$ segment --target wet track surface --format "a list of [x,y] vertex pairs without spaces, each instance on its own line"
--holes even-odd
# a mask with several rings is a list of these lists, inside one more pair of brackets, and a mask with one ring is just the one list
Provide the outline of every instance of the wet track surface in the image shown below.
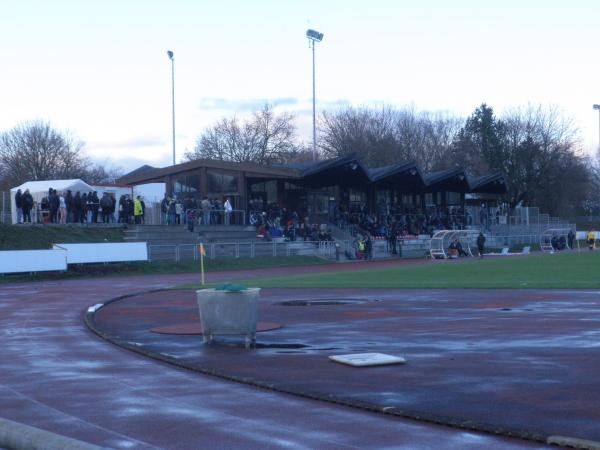
[[[600,441],[600,384],[596,379],[600,362],[600,296],[595,292],[447,290],[280,290],[263,290],[260,313],[261,319],[280,322],[283,328],[257,335],[258,349],[244,350],[242,340],[221,339],[221,345],[202,345],[200,336],[158,335],[149,330],[158,324],[199,321],[194,291],[162,291],[136,296],[112,303],[101,309],[94,320],[98,328],[137,349],[192,368],[290,392],[405,415],[528,437],[564,435]],[[330,362],[328,355],[367,352],[388,353],[408,358],[408,365],[356,369]]]
[[[198,316],[190,292],[152,293],[145,303],[138,294],[108,305],[97,314],[98,324],[118,339],[200,366],[211,367],[223,373],[317,394],[325,393],[367,404],[384,404],[400,409],[473,420],[513,429],[599,439],[591,424],[598,419],[598,395],[597,375],[599,302],[598,293],[521,291],[523,299],[509,291],[491,291],[485,300],[471,298],[476,291],[438,291],[450,296],[442,301],[435,292],[399,292],[265,290],[259,320],[282,323],[282,328],[258,334],[259,344],[302,344],[306,347],[286,348],[275,345],[248,351],[232,345],[203,346],[199,335],[165,335],[151,332],[152,326],[194,322]],[[198,275],[167,275],[161,276],[7,284],[0,286],[0,333],[4,339],[0,351],[0,408],[3,417],[89,442],[115,448],[140,449],[160,448],[193,449],[199,448],[284,449],[402,448],[415,449],[546,448],[542,444],[430,424],[287,394],[185,370],[114,346],[94,335],[82,322],[87,307],[117,297],[195,280]],[[354,369],[328,361],[327,355],[359,351],[379,351],[407,357],[408,365],[371,369]],[[315,298],[369,300],[340,305],[284,306],[280,302]]]

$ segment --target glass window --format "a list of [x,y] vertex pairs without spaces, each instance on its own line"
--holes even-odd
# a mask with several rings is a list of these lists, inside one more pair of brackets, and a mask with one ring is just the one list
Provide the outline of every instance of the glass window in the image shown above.
[[366,200],[366,194],[365,192],[354,189],[351,188],[349,194],[349,201],[352,202],[365,202]]
[[200,177],[197,175],[178,175],[173,182],[173,193],[175,197],[180,198],[186,195],[191,194],[193,195],[199,191],[200,181]]
[[213,172],[207,172],[208,182],[208,192],[212,194],[223,194],[227,193],[232,194],[238,192],[238,180],[236,176],[232,175]]
[[447,192],[447,205],[460,205],[461,203],[461,194],[457,192]]

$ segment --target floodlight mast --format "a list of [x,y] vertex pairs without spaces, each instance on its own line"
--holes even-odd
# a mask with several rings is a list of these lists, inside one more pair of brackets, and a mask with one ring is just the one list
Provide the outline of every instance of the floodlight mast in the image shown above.
[[315,30],[310,29],[306,31],[306,36],[309,41],[309,46],[312,50],[312,69],[313,91],[313,97],[312,101],[313,105],[313,161],[316,160],[316,93],[315,62],[315,42],[321,42],[323,38],[323,34]]
[[172,136],[173,158],[173,165],[177,164],[176,163],[175,137],[175,110],[174,87],[174,55],[173,51],[169,50],[168,49],[167,54],[172,64]]
[[599,145],[598,147],[600,151],[600,104],[594,104],[593,107],[594,110],[598,110],[599,112]]

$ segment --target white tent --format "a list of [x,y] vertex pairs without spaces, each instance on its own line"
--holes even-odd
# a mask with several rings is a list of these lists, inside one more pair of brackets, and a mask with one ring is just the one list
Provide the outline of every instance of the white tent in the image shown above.
[[134,197],[139,196],[145,200],[146,204],[151,203],[160,203],[162,200],[166,191],[166,187],[165,183],[147,183],[133,186],[133,193]]
[[14,225],[17,221],[17,216],[15,200],[15,195],[18,189],[21,189],[22,194],[27,188],[34,199],[34,206],[31,212],[32,214],[32,221],[37,221],[37,214],[42,198],[47,196],[49,188],[53,188],[59,192],[70,190],[74,195],[78,190],[82,193],[95,190],[92,186],[79,179],[71,179],[69,180],[58,180],[36,181],[30,181],[11,189],[11,206],[12,222]]

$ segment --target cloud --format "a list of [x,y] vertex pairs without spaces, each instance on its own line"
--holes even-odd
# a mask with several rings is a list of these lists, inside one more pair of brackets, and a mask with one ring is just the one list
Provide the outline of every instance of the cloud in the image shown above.
[[293,106],[299,103],[298,98],[288,97],[283,97],[279,98],[266,98],[244,99],[207,98],[202,98],[198,105],[201,110],[215,110],[238,111],[244,111],[244,112],[260,110],[266,104],[272,105],[276,107],[285,106]]
[[169,144],[162,138],[152,137],[144,137],[142,138],[135,138],[117,141],[93,141],[87,142],[87,147],[94,148],[133,149],[151,147],[164,147]]

